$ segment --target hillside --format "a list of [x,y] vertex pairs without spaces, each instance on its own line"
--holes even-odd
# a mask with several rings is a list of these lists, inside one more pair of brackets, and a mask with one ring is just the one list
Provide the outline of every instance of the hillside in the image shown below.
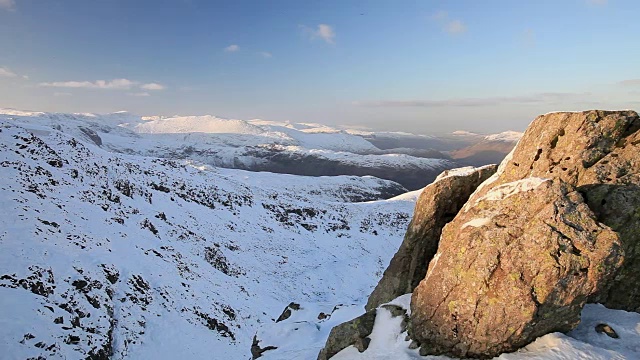
[[523,134],[519,132],[511,131],[507,131],[501,133],[484,136],[478,141],[469,146],[450,152],[451,158],[462,164],[476,166],[480,166],[492,163],[500,163],[505,157],[514,147]]
[[[227,359],[246,359],[258,326],[271,322],[289,301],[324,302],[334,304],[359,302],[367,295],[375,281],[370,275],[380,273],[401,239],[413,207],[413,198],[356,203],[350,200],[380,196],[390,183],[372,178],[312,178],[212,168],[189,161],[177,161],[111,153],[49,127],[32,125],[27,128],[6,121],[0,123],[0,163],[3,175],[0,181],[0,247],[1,351],[13,358],[85,358],[103,359],[175,357],[206,358],[213,354],[224,354]],[[370,280],[353,285],[351,278]]]

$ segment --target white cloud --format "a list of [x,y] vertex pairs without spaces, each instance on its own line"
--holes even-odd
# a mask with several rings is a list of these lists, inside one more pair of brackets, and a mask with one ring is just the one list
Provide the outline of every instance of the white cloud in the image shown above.
[[53,95],[57,97],[65,97],[72,96],[72,94],[67,92],[54,92],[54,94]]
[[0,9],[3,9],[11,11],[15,10],[15,0],[0,0]]
[[318,25],[317,35],[321,38],[326,42],[332,44],[334,43],[335,33],[332,27],[328,25],[324,24],[319,24],[321,25]]
[[138,84],[138,82],[133,81],[126,79],[116,79],[108,81],[102,80],[97,80],[93,82],[87,81],[75,81],[57,82],[41,83],[37,86],[44,87],[74,88],[101,89],[114,89],[125,90],[129,89],[133,86]]
[[[17,77],[17,74],[16,74],[9,69],[5,67],[0,67],[0,77],[9,77],[14,78],[12,77]],[[0,0],[1,1],[3,0]]]
[[259,53],[262,57],[267,58],[272,58],[272,54],[269,52],[264,51]]
[[446,31],[451,34],[460,34],[466,32],[466,27],[464,23],[462,21],[458,20],[453,20],[446,25],[445,28]]
[[430,19],[436,23],[440,26],[442,30],[452,35],[458,35],[463,33],[467,31],[467,28],[463,21],[458,19],[452,19],[446,11],[439,11],[430,16]]
[[315,30],[306,26],[300,26],[303,31],[308,34],[311,39],[319,38],[326,42],[330,44],[335,44],[335,39],[334,41],[336,35],[334,29],[330,25],[324,24],[319,24]]
[[236,52],[240,50],[240,49],[239,45],[233,44],[231,45],[230,45],[223,50],[226,52]]
[[19,75],[14,72],[8,68],[6,67],[0,67],[0,79],[1,77],[5,77],[14,78],[19,77],[25,80],[29,80],[29,76],[25,75]]
[[128,93],[128,95],[136,97],[147,97],[152,96],[147,92],[139,92],[137,93]]
[[166,86],[158,83],[147,83],[149,84],[144,84],[140,86],[141,89],[148,90],[162,90],[166,89]]

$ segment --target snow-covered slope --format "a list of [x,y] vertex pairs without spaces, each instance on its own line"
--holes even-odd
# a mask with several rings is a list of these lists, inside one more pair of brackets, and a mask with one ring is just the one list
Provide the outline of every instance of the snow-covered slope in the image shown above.
[[[581,321],[577,328],[567,334],[553,333],[545,335],[517,352],[502,354],[494,359],[501,360],[581,360],[640,359],[640,314],[608,309],[598,304],[587,304],[582,312]],[[268,360],[295,360],[302,359],[315,360],[333,327],[362,314],[364,306],[349,304],[331,307],[326,304],[302,303],[298,311],[293,311],[289,318],[281,322],[264,325],[257,334],[258,344],[265,348],[271,346],[276,348],[263,352],[261,359]],[[455,360],[445,356],[419,356],[419,349],[413,349],[407,338],[406,322],[401,314],[393,313],[385,304],[376,309],[376,318],[367,349],[361,353],[353,346],[349,346],[330,359],[337,360]],[[387,304],[404,309],[405,313],[410,315],[410,306],[411,294],[405,294]],[[601,330],[596,330],[605,324],[614,330],[617,338],[611,337]]]
[[48,126],[29,124],[28,128],[0,120],[0,331],[0,352],[3,358],[20,359],[41,356],[48,359],[105,358],[123,359],[193,358],[248,359],[253,336],[261,324],[268,323],[290,302],[359,303],[366,297],[400,242],[412,211],[413,201],[403,199],[357,203],[346,202],[354,198],[370,197],[389,183],[373,178],[312,178],[212,168],[188,160],[179,161],[109,153],[86,141],[79,140]]
[[423,187],[431,181],[442,171],[457,166],[440,153],[399,149],[398,154],[393,151],[379,149],[363,137],[340,130],[317,124],[297,124],[260,120],[228,120],[212,116],[140,117],[124,112],[103,115],[87,114],[69,114],[30,112],[0,109],[0,119],[25,126],[47,126],[84,140],[89,141],[111,152],[176,159],[188,159],[219,167],[313,176],[330,175],[369,175],[397,182],[407,188],[415,189]]

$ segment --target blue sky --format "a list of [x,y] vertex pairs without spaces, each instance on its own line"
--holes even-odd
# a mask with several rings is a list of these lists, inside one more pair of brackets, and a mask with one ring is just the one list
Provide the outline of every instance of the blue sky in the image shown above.
[[435,133],[461,129],[486,132],[525,128],[535,115],[551,111],[596,108],[640,108],[640,3],[636,0],[522,0],[322,1],[94,0],[0,0],[0,107],[67,112],[105,112],[126,110],[145,115],[206,114],[243,119],[256,118],[364,126],[379,129]]

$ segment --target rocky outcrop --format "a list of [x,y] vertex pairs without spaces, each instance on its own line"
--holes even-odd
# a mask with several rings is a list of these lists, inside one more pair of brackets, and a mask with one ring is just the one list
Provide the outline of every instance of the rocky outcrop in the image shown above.
[[592,302],[602,302],[606,307],[640,312],[640,287],[628,285],[640,283],[640,196],[640,118],[635,111],[586,111],[569,113],[554,113],[540,116],[534,120],[512,153],[507,157],[494,177],[482,185],[469,202],[471,204],[492,189],[506,183],[530,177],[557,178],[577,187],[586,199],[588,205],[596,214],[598,220],[618,232],[626,255],[623,265],[612,282],[610,289],[594,296]]
[[319,352],[318,360],[328,360],[342,350],[352,345],[356,346],[362,353],[367,347],[370,341],[368,337],[371,333],[374,326],[376,315],[376,308],[354,319],[334,327],[331,331],[324,348]]
[[511,154],[504,160],[495,174],[478,188],[452,222],[444,227],[437,253],[431,262],[426,276],[414,292],[412,300],[412,336],[422,345],[421,353],[487,358],[522,347],[537,337],[553,331],[569,331],[577,325],[581,308],[588,301],[602,302],[608,307],[638,311],[640,306],[640,177],[640,119],[634,111],[587,111],[574,113],[557,113],[540,116],[534,121]]
[[479,185],[496,171],[497,165],[491,165],[479,168],[464,168],[445,171],[431,184],[423,190],[416,204],[413,219],[409,225],[404,240],[385,271],[382,278],[370,296],[366,305],[366,310],[371,310],[404,294],[411,293],[418,284],[425,276],[429,262],[437,251],[439,238],[444,225],[453,219],[468,198]]
[[421,353],[486,358],[516,350],[538,337],[551,332],[572,330],[578,324],[581,310],[590,295],[596,292],[610,279],[621,262],[623,254],[617,234],[597,221],[595,216],[575,189],[561,180],[546,180],[538,178],[529,178],[494,188],[479,199],[466,211],[462,212],[444,228],[438,250],[425,278],[414,291],[411,303],[413,336],[422,346]]

